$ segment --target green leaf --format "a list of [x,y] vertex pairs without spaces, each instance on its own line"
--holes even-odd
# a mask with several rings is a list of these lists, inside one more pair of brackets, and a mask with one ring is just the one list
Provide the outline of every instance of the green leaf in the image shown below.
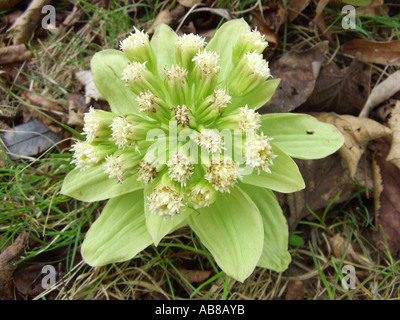
[[230,103],[224,112],[228,112],[247,105],[249,109],[253,109],[257,110],[264,105],[270,100],[274,93],[280,82],[280,79],[269,80],[264,82],[253,90],[245,95],[232,97],[231,105]]
[[93,223],[85,237],[81,250],[82,256],[86,263],[92,266],[102,266],[110,263],[126,261],[134,257],[152,243],[152,239],[146,228],[145,221],[143,198],[143,191],[140,190],[111,199],[104,208],[99,218]]
[[91,60],[91,68],[93,75],[93,80],[97,89],[108,102],[112,111],[113,112],[119,115],[124,115],[130,113],[138,112],[138,104],[136,100],[136,95],[127,87],[122,79],[122,73],[129,62],[129,60],[122,51],[109,49],[96,53]]
[[260,257],[262,251],[264,234],[261,217],[259,211],[252,200],[242,191],[238,188],[234,188],[230,193],[220,193],[215,203],[209,207],[201,208],[199,214],[193,213],[188,219],[189,225],[198,236],[202,242],[212,254],[215,260],[221,269],[230,276],[239,281],[243,282],[253,271]]
[[220,57],[220,64],[221,68],[218,77],[219,81],[223,80],[229,77],[229,73],[233,65],[232,60],[232,50],[237,41],[242,33],[250,29],[250,28],[243,18],[231,20],[223,24],[216,32],[206,47],[206,50],[210,51],[214,51],[218,53]]
[[145,211],[146,223],[147,229],[151,236],[155,245],[157,246],[164,236],[176,230],[185,223],[187,218],[194,210],[182,205],[180,214],[172,219],[163,219],[163,218],[151,213],[149,209],[149,202],[148,198],[151,194],[159,181],[155,180],[153,182],[148,184],[144,189],[145,205]]
[[175,43],[178,36],[168,25],[162,23],[158,25],[158,26],[151,40],[151,46],[155,55],[157,59],[157,68],[160,75],[163,75],[166,67],[169,68],[174,64],[176,64],[175,51]]
[[144,188],[143,183],[137,180],[137,174],[132,175],[125,179],[122,184],[118,183],[116,179],[109,179],[107,174],[103,170],[102,166],[97,166],[81,171],[77,169],[72,170],[65,178],[61,191],[62,194],[69,196],[81,201],[91,202],[103,200],[116,197],[137,190]]
[[279,114],[265,114],[261,116],[262,122],[262,131],[268,136],[274,138],[273,143],[289,155],[295,158],[304,159],[318,159],[323,158],[337,151],[344,144],[344,138],[337,128],[333,125],[318,121],[315,117],[304,114],[281,113]]
[[297,165],[288,155],[273,144],[271,144],[273,152],[278,157],[273,160],[273,165],[270,166],[271,174],[261,170],[259,174],[255,169],[250,175],[244,175],[242,179],[243,183],[265,188],[284,193],[289,193],[301,190],[305,187],[304,181],[299,170]]
[[291,257],[288,251],[288,241],[289,235],[287,221],[283,214],[282,210],[273,192],[269,190],[250,185],[240,184],[240,188],[251,198],[258,208],[262,217],[264,232],[264,242],[263,251],[259,261],[258,262],[258,266],[280,272],[284,271],[288,266],[291,261]]

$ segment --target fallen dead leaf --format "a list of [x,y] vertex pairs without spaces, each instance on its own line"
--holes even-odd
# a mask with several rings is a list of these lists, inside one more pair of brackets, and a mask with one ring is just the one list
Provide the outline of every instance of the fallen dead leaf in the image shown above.
[[67,125],[72,126],[81,127],[81,129],[84,125],[84,113],[88,111],[87,107],[86,106],[85,97],[79,94],[67,94],[68,102],[68,118]]
[[288,16],[288,20],[291,22],[296,19],[297,16],[302,13],[303,10],[310,4],[311,0],[289,0],[287,4]]
[[392,130],[392,141],[390,151],[386,159],[386,161],[388,161],[395,165],[400,169],[400,101],[397,101],[397,102],[391,115],[388,122],[389,126]]
[[383,81],[376,86],[372,91],[358,117],[367,117],[372,109],[381,103],[393,96],[396,92],[400,91],[400,70],[395,72],[389,76]]
[[357,254],[353,247],[352,242],[348,243],[348,240],[343,237],[339,234],[335,234],[335,235],[329,238],[329,243],[331,247],[333,255],[338,259],[341,260],[345,254],[345,260],[366,266],[371,268],[371,266],[367,259]]
[[25,44],[20,44],[18,45],[14,45],[1,48],[0,49],[0,65],[9,64],[9,63],[18,62],[29,60],[33,57],[33,53],[26,48]]
[[373,234],[375,242],[381,251],[387,252],[386,242],[392,256],[396,258],[400,256],[400,183],[400,170],[394,165],[386,160],[390,146],[390,139],[380,139],[371,146],[371,149],[376,151],[374,157],[373,165],[375,180],[375,223],[379,230]]
[[346,162],[350,172],[350,177],[354,178],[360,158],[364,152],[368,142],[381,137],[391,134],[391,130],[383,125],[369,118],[361,118],[349,115],[339,115],[332,113],[317,113],[313,115],[321,121],[333,124],[337,127],[344,137],[345,143],[339,150],[340,154]]
[[400,66],[400,40],[394,40],[387,42],[380,42],[361,39],[354,39],[343,44],[342,47],[343,52],[352,55],[356,55],[359,51],[360,55],[360,61],[368,63],[374,63],[382,65],[393,65]]
[[317,38],[320,39],[320,38],[318,30],[319,28],[322,32],[331,43],[334,43],[331,31],[329,31],[327,26],[324,20],[324,17],[322,13],[323,11],[330,1],[331,0],[319,0],[316,9],[316,14],[313,20],[314,24],[314,31]]
[[96,101],[101,100],[105,100],[104,98],[97,89],[94,83],[93,79],[93,75],[91,71],[87,70],[88,71],[82,71],[76,72],[75,76],[81,84],[85,86],[85,92],[86,104],[89,104],[92,98]]
[[211,273],[211,271],[203,270],[191,270],[187,269],[179,268],[179,272],[184,276],[187,281],[191,283],[201,283],[203,282],[210,277]]
[[369,87],[368,78],[365,76],[361,65],[357,63],[351,64],[348,68],[340,69],[338,65],[333,62],[327,65],[322,66],[315,84],[315,88],[306,102],[299,107],[298,112],[334,112],[340,114],[358,115],[363,107],[367,98],[367,88]]
[[268,103],[264,106],[262,110],[269,113],[280,112],[288,112],[294,110],[306,101],[312,93],[325,55],[328,49],[328,41],[324,41],[316,45],[312,48],[301,52],[295,51],[288,52],[275,63],[271,65],[271,73],[275,79],[280,77],[281,81],[275,93]]
[[[288,206],[287,218],[290,230],[295,230],[299,221],[311,215],[307,205],[313,212],[318,213],[325,208],[335,199],[334,205],[340,204],[348,199],[356,190],[355,185],[348,183],[352,181],[348,169],[339,154],[335,154],[323,159],[317,160],[296,160],[297,164],[305,182],[306,188],[300,191],[284,195],[285,201]],[[361,163],[359,166],[355,176],[358,182],[368,188],[372,188],[372,171],[368,163]]]
[[[39,109],[50,116],[56,120],[60,122],[65,115],[63,108],[58,105],[56,101],[50,98],[38,95],[32,92],[28,91],[23,93],[22,93],[21,97],[26,100],[30,104],[39,107]],[[27,122],[32,119],[38,120],[53,132],[56,133],[61,133],[62,127],[52,120],[45,115],[26,105],[22,105],[19,110],[23,117],[25,122]]]
[[160,23],[163,23],[167,25],[171,25],[174,20],[173,19],[171,15],[170,10],[161,10],[157,15],[153,23],[149,29],[147,31],[148,34],[153,34],[157,27]]
[[23,14],[17,19],[13,25],[7,32],[12,33],[13,37],[13,44],[15,45],[28,42],[32,34],[40,23],[42,18],[42,9],[45,5],[49,5],[51,2],[51,0],[33,0],[29,5]]
[[303,283],[303,281],[297,280],[295,281],[291,281],[288,283],[285,295],[285,300],[304,300],[305,296],[305,291]]
[[3,297],[5,288],[6,288],[9,281],[12,276],[15,269],[14,263],[19,259],[20,254],[24,248],[26,242],[28,238],[28,234],[23,231],[16,239],[13,244],[2,250],[0,257],[0,298]]

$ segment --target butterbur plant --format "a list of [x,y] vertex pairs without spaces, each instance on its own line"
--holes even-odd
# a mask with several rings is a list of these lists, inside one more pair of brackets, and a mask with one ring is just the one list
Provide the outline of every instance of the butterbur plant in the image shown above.
[[189,226],[213,256],[218,265],[226,274],[243,282],[257,266],[281,272],[286,269],[292,259],[288,251],[288,226],[273,191],[288,193],[303,189],[305,185],[294,159],[319,159],[333,153],[343,144],[343,138],[335,127],[304,114],[260,114],[256,111],[271,98],[280,81],[271,76],[269,67],[262,54],[268,43],[257,30],[252,30],[242,18],[224,23],[207,44],[201,36],[190,34],[179,36],[167,25],[160,24],[150,42],[148,34],[137,30],[120,43],[120,50],[106,50],[95,54],[90,63],[96,87],[109,103],[111,112],[91,108],[85,115],[83,132],[87,140],[76,142],[73,147],[73,163],[77,166],[66,176],[62,189],[63,194],[89,202],[109,199],[100,216],[89,228],[81,248],[82,257],[90,266],[99,266],[131,259],[151,244],[158,245],[163,237],[184,226]]

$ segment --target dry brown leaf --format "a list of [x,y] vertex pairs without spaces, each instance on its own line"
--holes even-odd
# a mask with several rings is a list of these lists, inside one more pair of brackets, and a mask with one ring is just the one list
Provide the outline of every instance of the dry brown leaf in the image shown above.
[[10,279],[11,278],[16,267],[14,264],[19,258],[20,253],[23,249],[28,238],[28,234],[23,231],[16,239],[13,244],[2,250],[0,257],[0,297],[3,297],[4,291]]
[[201,283],[203,282],[210,277],[211,273],[211,271],[203,270],[191,270],[180,268],[179,267],[179,272],[185,277],[188,282],[193,283]]
[[304,286],[302,281],[298,280],[294,281],[291,281],[288,283],[285,295],[285,300],[304,300],[305,296],[305,291]]
[[310,4],[311,0],[289,0],[287,4],[288,15],[288,19],[291,23],[309,4]]
[[392,256],[396,258],[400,256],[400,183],[400,169],[391,163],[385,160],[389,151],[390,145],[390,139],[380,139],[371,146],[371,149],[375,150],[374,160],[375,184],[376,185],[374,194],[375,198],[375,223],[379,230],[373,236],[378,247],[383,253],[387,251],[386,242]]
[[173,19],[169,10],[161,10],[157,15],[153,23],[149,29],[146,31],[150,34],[153,34],[160,23],[163,23],[167,25],[171,25],[173,21]]
[[333,124],[338,128],[344,137],[345,143],[339,150],[340,154],[346,162],[350,171],[350,177],[354,178],[357,168],[360,159],[365,150],[366,144],[370,141],[391,134],[391,129],[371,119],[365,118],[361,118],[349,115],[339,115],[332,113],[317,113],[313,115],[321,121]]
[[344,238],[341,235],[337,234],[329,238],[329,242],[332,250],[333,255],[338,259],[342,259],[345,254],[345,260],[359,264],[369,267],[371,267],[371,266],[367,259],[357,254],[353,247],[352,242],[348,243],[348,240]]
[[32,59],[33,53],[26,48],[25,44],[20,44],[18,45],[14,45],[1,48],[0,49],[0,65],[7,64],[15,62],[20,62]]
[[71,126],[82,127],[84,126],[84,113],[88,111],[86,106],[85,97],[79,94],[69,94],[67,95],[68,101],[68,118],[67,125]]
[[299,107],[298,112],[334,112],[340,114],[345,114],[358,115],[363,107],[367,98],[367,88],[369,87],[368,78],[364,75],[361,64],[353,63],[347,68],[341,70],[338,65],[333,62],[327,65],[322,66],[315,84],[315,87],[311,95],[304,104]]
[[13,25],[8,31],[13,34],[13,43],[14,45],[28,42],[32,34],[37,27],[40,23],[42,18],[42,9],[45,5],[49,5],[51,2],[51,0],[33,0],[29,5],[23,14],[17,19]]
[[88,71],[82,71],[76,72],[75,76],[81,84],[83,84],[85,88],[85,92],[86,104],[89,104],[92,98],[97,101],[100,100],[105,100],[104,98],[97,89],[94,83],[93,79],[93,75],[91,71],[87,70]]
[[372,90],[372,91],[359,115],[361,117],[367,117],[372,109],[381,103],[393,96],[396,92],[400,91],[400,70],[399,70],[389,76]]
[[318,28],[323,32],[326,37],[330,42],[334,43],[331,31],[329,31],[327,26],[325,23],[322,13],[323,11],[330,1],[331,0],[319,0],[317,6],[316,10],[316,14],[313,20],[314,24],[314,31],[318,39],[320,39],[318,31]]
[[380,42],[361,39],[354,39],[343,44],[342,47],[343,52],[355,56],[359,51],[360,55],[359,60],[368,63],[374,63],[384,65],[395,65],[400,66],[400,40],[394,40],[387,42]]
[[[60,122],[65,114],[64,110],[56,103],[53,99],[41,96],[29,91],[22,93],[21,97],[26,100],[30,104],[38,107],[44,112],[49,115],[53,118]],[[59,133],[62,131],[62,127],[47,117],[43,114],[37,111],[30,107],[23,105],[18,111],[22,113],[25,123],[32,119],[37,119],[50,130],[55,133]]]
[[[356,187],[352,184],[348,184],[351,180],[348,169],[338,153],[322,159],[318,160],[296,160],[297,164],[305,182],[306,188],[298,192],[287,194],[285,196],[289,211],[287,218],[290,230],[295,230],[298,222],[306,217],[310,216],[310,212],[307,207],[308,206],[313,212],[318,213],[329,205],[335,197],[339,194],[334,203],[336,205],[345,201],[356,191]],[[372,187],[372,175],[371,170],[368,166],[364,168],[364,163],[361,163],[356,174],[357,181],[368,188]]]
[[278,112],[288,112],[294,110],[306,101],[312,93],[325,55],[328,49],[328,40],[318,44],[311,49],[299,52],[297,51],[291,51],[287,53],[276,62],[271,65],[271,73],[275,79],[280,77],[281,81],[275,93],[268,103],[263,108],[264,111],[269,113]]
[[386,159],[386,161],[388,161],[395,165],[400,169],[400,101],[397,101],[397,102],[391,115],[388,122],[389,126],[392,130],[392,141],[390,151]]

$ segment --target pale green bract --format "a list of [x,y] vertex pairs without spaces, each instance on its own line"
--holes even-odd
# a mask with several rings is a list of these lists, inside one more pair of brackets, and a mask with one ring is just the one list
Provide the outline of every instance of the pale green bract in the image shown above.
[[121,43],[121,50],[106,50],[96,54],[90,63],[96,87],[110,105],[111,112],[91,108],[85,115],[83,132],[87,141],[77,141],[73,147],[73,162],[77,167],[66,176],[61,192],[82,201],[92,202],[109,199],[100,216],[93,224],[86,235],[81,251],[84,260],[91,266],[99,266],[131,259],[151,244],[158,245],[164,236],[184,226],[189,226],[213,256],[221,269],[236,280],[244,281],[257,266],[281,272],[286,269],[291,260],[288,250],[288,226],[273,191],[288,193],[303,189],[305,185],[297,166],[291,157],[302,159],[317,159],[325,157],[337,151],[343,143],[343,138],[335,127],[304,114],[260,114],[256,111],[271,98],[279,83],[279,79],[273,79],[262,55],[267,43],[258,31],[252,31],[243,19],[229,21],[221,26],[208,44],[200,36],[190,35],[179,36],[168,26],[160,23],[150,42],[148,35],[138,30]]

